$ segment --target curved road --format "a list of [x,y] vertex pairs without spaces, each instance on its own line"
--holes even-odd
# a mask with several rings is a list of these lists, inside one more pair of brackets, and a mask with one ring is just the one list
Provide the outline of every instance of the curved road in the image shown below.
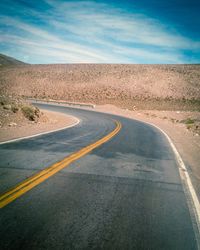
[[83,110],[53,105],[37,104],[39,107],[74,115],[82,121],[77,126],[53,133],[6,144],[0,145],[0,193],[4,192],[32,175],[53,164],[88,145],[97,141],[114,130],[116,125],[113,118],[122,124],[122,130],[110,140],[74,162],[6,206],[0,209],[0,249],[135,249],[198,249],[195,235],[196,229],[194,217],[190,212],[179,174],[178,168],[174,154],[163,134],[150,125],[120,117]]

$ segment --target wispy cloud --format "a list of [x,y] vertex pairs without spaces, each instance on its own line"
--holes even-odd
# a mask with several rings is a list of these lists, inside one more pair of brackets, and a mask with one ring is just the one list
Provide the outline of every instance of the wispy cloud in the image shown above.
[[[48,10],[44,12],[30,8],[30,14],[33,19],[39,21],[28,20],[18,17],[12,17],[5,13],[0,18],[0,25],[4,27],[4,31],[1,35],[1,41],[4,49],[7,43],[9,48],[15,46],[18,50],[18,54],[27,53],[30,62],[38,63],[43,62],[49,63],[64,62],[68,63],[72,62],[107,63],[182,63],[189,59],[185,57],[185,50],[196,54],[200,49],[200,41],[189,38],[182,35],[178,32],[157,20],[133,10],[129,12],[119,8],[111,6],[106,3],[102,3],[91,1],[66,1],[45,0],[45,4],[49,6]],[[41,60],[39,56],[46,56],[46,60]]]

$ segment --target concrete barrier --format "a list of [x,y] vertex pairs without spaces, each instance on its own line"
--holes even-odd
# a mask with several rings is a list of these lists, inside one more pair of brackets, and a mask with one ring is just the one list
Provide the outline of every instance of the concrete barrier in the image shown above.
[[30,101],[39,102],[51,103],[62,104],[70,106],[80,107],[95,108],[95,105],[91,104],[80,103],[74,102],[61,101],[57,100],[40,99],[31,98],[26,98],[26,100],[32,102]]

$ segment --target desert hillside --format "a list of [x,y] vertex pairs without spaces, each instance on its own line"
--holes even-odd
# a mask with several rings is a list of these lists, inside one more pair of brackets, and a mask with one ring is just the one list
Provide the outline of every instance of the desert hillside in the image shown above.
[[86,102],[90,102],[98,104],[112,104],[126,108],[133,109],[137,108],[142,109],[185,109],[200,110],[200,65],[131,65],[97,64],[72,64],[70,65],[65,64],[61,65],[27,65],[19,67],[2,67],[0,71],[0,91],[9,94],[16,94],[27,97],[59,99],[71,101]]

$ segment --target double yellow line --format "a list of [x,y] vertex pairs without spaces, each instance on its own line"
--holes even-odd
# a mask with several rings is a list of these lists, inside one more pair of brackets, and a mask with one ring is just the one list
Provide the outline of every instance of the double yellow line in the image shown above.
[[0,196],[0,208],[2,208],[8,204],[24,194],[50,177],[69,165],[71,163],[92,151],[94,149],[103,144],[109,140],[117,134],[120,130],[122,126],[120,122],[116,121],[115,122],[116,126],[115,129],[104,137],[97,141],[87,146],[76,152],[56,163],[32,176],[11,189]]

